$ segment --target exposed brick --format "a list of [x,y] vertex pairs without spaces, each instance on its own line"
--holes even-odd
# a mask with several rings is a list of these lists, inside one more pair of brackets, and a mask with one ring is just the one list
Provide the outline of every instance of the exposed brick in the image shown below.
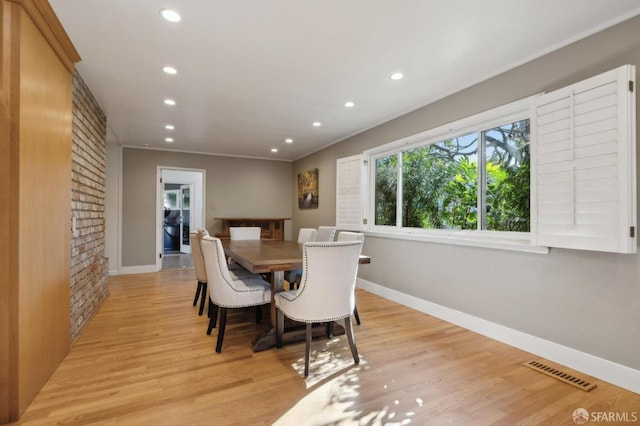
[[72,342],[93,316],[108,294],[108,263],[105,257],[105,228],[104,209],[106,174],[106,117],[97,102],[77,71],[73,77],[72,190],[71,203],[72,213],[76,220],[77,235],[72,236],[71,271],[71,336]]

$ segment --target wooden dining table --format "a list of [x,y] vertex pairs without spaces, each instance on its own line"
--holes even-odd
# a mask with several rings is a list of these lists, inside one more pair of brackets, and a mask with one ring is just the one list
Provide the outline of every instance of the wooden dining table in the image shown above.
[[[303,244],[288,240],[262,240],[223,240],[222,244],[226,255],[252,273],[270,273],[271,283],[270,328],[256,337],[252,343],[254,351],[262,351],[275,346],[275,338],[276,310],[274,299],[276,293],[284,290],[284,271],[302,269],[303,259]],[[305,334],[285,332],[283,338],[285,343],[292,341],[297,341],[301,335],[303,339]],[[360,255],[359,264],[371,263],[370,256]]]

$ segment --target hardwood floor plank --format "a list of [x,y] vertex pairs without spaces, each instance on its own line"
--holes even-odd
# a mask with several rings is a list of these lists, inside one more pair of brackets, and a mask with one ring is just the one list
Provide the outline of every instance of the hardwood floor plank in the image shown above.
[[[193,270],[167,270],[160,273],[110,277],[110,296],[74,344],[71,351],[16,425],[80,424],[173,425],[181,424],[202,425],[408,424],[430,425],[445,424],[488,425],[536,424],[573,425],[572,412],[580,406],[590,411],[636,412],[640,418],[640,396],[601,381],[593,391],[585,392],[521,365],[535,356],[360,290],[357,295],[362,325],[354,328],[362,363],[354,366],[345,336],[313,340],[309,380],[302,379],[304,342],[289,344],[282,349],[253,353],[249,342],[265,324],[255,324],[254,310],[238,310],[230,312],[222,354],[214,353],[217,329],[210,337],[205,334],[207,322],[192,305],[196,283]],[[268,310],[265,306],[262,318],[268,318]],[[584,378],[580,371],[571,373]]]

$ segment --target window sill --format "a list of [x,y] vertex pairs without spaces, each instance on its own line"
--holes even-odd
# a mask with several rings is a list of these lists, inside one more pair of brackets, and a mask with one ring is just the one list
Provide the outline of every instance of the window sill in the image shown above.
[[454,232],[432,233],[404,231],[406,232],[381,230],[370,230],[365,232],[366,236],[394,239],[457,245],[472,247],[476,247],[541,254],[548,254],[551,248],[544,246],[536,246],[531,244],[527,234],[523,239],[520,235],[517,238],[513,236],[491,235],[487,233]]

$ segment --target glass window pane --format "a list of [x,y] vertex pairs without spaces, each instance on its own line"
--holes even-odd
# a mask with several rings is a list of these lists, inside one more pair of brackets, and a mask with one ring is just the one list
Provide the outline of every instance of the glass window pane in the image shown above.
[[177,191],[165,191],[164,194],[164,208],[167,209],[176,209],[178,205],[178,196]]
[[385,225],[396,226],[397,187],[397,180],[398,176],[397,165],[397,155],[393,155],[386,157],[375,160],[375,225]]
[[483,132],[485,147],[486,164],[485,171],[485,216],[486,230],[530,232],[530,163],[528,143],[530,131],[529,120],[524,120],[491,129]]
[[477,133],[472,133],[403,152],[403,226],[432,229],[477,229]]

